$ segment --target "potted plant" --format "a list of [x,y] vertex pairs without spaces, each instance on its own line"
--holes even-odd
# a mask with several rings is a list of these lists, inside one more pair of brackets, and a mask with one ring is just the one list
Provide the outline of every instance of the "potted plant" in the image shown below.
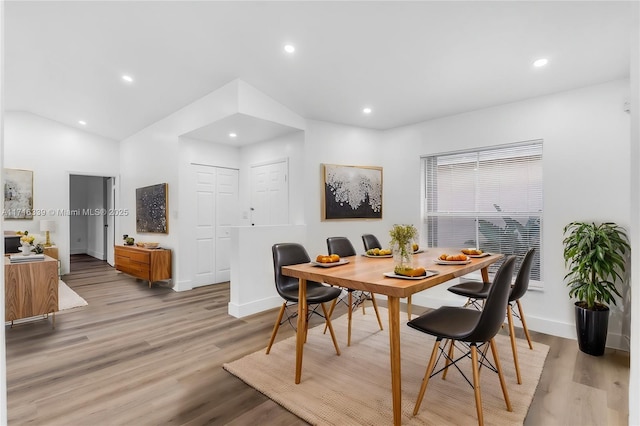
[[626,254],[630,247],[627,236],[623,228],[611,222],[600,223],[573,222],[564,227],[564,259],[569,271],[565,276],[566,284],[570,287],[569,296],[579,299],[575,304],[576,330],[580,350],[591,355],[603,355],[606,343],[610,302],[616,304],[615,296],[622,297],[616,286],[616,281],[624,279]]

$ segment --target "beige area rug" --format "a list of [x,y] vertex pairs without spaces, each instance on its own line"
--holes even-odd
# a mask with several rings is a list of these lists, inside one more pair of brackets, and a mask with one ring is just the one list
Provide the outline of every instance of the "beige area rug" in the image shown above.
[[59,280],[58,297],[58,310],[61,311],[88,305],[88,303],[65,283],[61,280]]
[[[360,310],[354,317],[352,328],[352,346],[346,347],[347,325],[346,315],[336,319],[333,323],[342,354],[337,356],[328,333],[323,336],[321,326],[310,329],[304,352],[301,384],[294,384],[295,366],[295,336],[276,343],[268,356],[262,350],[222,366],[228,371],[304,420],[314,425],[376,425],[393,424],[392,409],[387,310],[381,307],[380,312],[386,330],[380,332],[372,308],[363,316]],[[403,425],[477,425],[477,420],[473,390],[455,368],[450,369],[445,381],[440,374],[430,380],[418,416],[411,415],[435,339],[408,327],[403,319],[401,326],[402,390]],[[508,336],[498,335],[496,341],[513,411],[507,412],[497,375],[486,368],[481,371],[481,385],[485,424],[495,425],[514,425],[523,423],[539,380],[549,347],[534,341],[534,350],[529,349],[526,340],[518,339],[518,351],[523,384],[517,385],[510,344]],[[461,363],[461,370],[470,374],[470,363]],[[269,339],[265,335],[265,347]]]

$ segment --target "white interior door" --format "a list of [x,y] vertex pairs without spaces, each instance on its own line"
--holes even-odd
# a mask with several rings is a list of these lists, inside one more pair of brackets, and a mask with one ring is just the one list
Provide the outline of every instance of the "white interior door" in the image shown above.
[[216,178],[217,182],[216,201],[216,247],[215,270],[216,275],[215,282],[225,282],[230,280],[230,261],[231,239],[230,227],[237,224],[238,212],[238,170],[234,169],[230,169],[218,168]]
[[251,171],[251,219],[252,225],[271,225],[288,224],[289,220],[289,199],[288,176],[288,160],[284,159],[276,162],[252,166]]
[[212,167],[197,165],[193,165],[193,169],[195,186],[195,206],[194,210],[195,216],[194,229],[192,234],[195,240],[195,271],[193,281],[194,287],[215,283],[215,221],[216,189],[216,169]]

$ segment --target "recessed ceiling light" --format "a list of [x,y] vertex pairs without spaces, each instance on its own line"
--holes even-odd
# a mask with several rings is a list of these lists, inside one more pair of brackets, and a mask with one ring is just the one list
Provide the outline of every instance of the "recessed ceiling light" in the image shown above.
[[87,123],[85,121],[81,120],[79,120],[78,123],[83,126],[85,126]]
[[134,82],[133,81],[133,78],[131,76],[127,75],[122,75],[122,79],[127,82],[130,83]]
[[289,44],[288,44],[284,46],[284,48],[285,52],[289,53],[293,53],[295,51],[295,47],[293,45]]
[[229,133],[229,137],[232,138],[238,137],[237,136],[237,134],[232,132],[233,133]]
[[366,114],[370,114],[372,111],[372,109],[368,107],[366,107],[363,109],[363,113]]
[[533,62],[534,67],[542,67],[548,64],[548,60],[545,58],[540,58]]

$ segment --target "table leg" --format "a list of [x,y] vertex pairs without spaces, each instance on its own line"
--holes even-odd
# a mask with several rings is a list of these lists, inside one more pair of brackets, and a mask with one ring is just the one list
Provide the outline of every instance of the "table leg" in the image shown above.
[[488,271],[488,267],[483,267],[485,268],[481,268],[481,274],[483,281],[483,282],[487,283],[490,282],[489,279]]
[[398,297],[388,296],[389,320],[390,342],[390,355],[391,367],[392,387],[393,413],[394,425],[400,425],[402,416],[401,401],[401,366],[400,343],[400,306]]
[[301,375],[304,343],[305,339],[305,335],[307,311],[306,294],[306,279],[300,278],[299,281],[298,317],[297,322],[296,347],[296,362],[295,383],[299,384],[301,380]]

